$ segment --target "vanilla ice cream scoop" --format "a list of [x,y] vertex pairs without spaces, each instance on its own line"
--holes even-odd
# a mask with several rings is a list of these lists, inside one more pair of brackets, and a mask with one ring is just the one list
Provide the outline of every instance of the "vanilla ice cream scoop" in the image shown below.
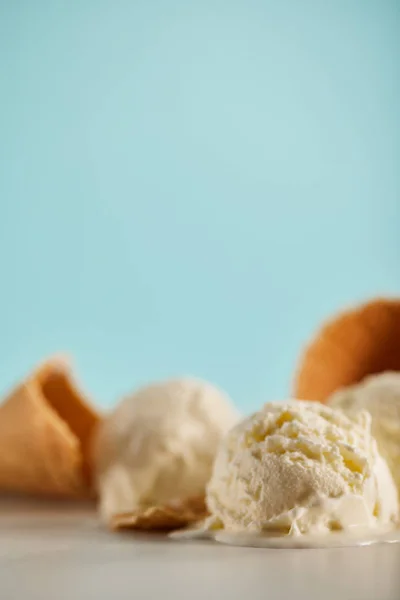
[[124,400],[104,422],[99,429],[94,442],[94,457],[97,484],[100,497],[100,513],[107,522],[113,514],[159,505],[171,503],[193,496],[204,495],[206,484],[211,475],[213,462],[221,439],[237,421],[239,416],[229,399],[217,388],[206,382],[188,378],[157,383],[143,388]]
[[328,405],[342,410],[349,415],[353,415],[361,410],[366,410],[372,415],[372,433],[377,442],[379,451],[389,465],[397,487],[400,493],[400,372],[387,372],[368,377],[359,384],[337,391],[328,400]]
[[341,413],[318,403],[295,401],[268,403],[261,410],[234,427],[226,437],[217,456],[207,491],[207,503],[212,515],[206,525],[211,529],[223,528],[229,531],[271,531],[291,535],[323,533],[357,527],[371,527],[378,524],[387,524],[396,518],[398,509],[397,492],[387,465],[378,452],[375,440],[371,436],[371,418],[367,412],[358,413],[354,420]]

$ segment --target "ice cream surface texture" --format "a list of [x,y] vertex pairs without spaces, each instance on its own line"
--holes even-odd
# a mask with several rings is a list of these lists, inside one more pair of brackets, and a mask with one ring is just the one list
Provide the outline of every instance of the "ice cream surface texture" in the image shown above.
[[379,451],[387,462],[390,468],[400,494],[400,372],[387,372],[368,377],[359,384],[337,391],[328,400],[328,405],[343,410],[346,414],[351,416],[361,410],[366,410],[372,415],[372,422],[371,431],[377,442]]
[[184,378],[154,384],[143,388],[121,402],[110,416],[105,419],[97,434],[94,445],[97,484],[100,497],[100,511],[104,520],[109,520],[112,515],[134,509],[171,503],[193,496],[204,495],[206,484],[211,475],[213,462],[221,439],[238,420],[239,415],[228,398],[219,390],[210,384],[196,379]]
[[221,444],[207,492],[207,503],[212,515],[206,525],[211,529],[222,528],[229,531],[273,532],[292,535],[326,533],[335,530],[346,530],[387,524],[396,518],[398,510],[397,492],[387,465],[378,452],[375,440],[371,437],[371,416],[366,412],[359,412],[354,419],[319,403],[293,400],[266,404],[262,409],[233,428]]

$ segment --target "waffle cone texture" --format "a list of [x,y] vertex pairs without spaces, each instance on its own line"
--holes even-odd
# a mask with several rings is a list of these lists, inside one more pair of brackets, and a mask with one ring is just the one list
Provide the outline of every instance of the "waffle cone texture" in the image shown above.
[[300,358],[293,386],[294,396],[301,399],[325,402],[335,390],[355,384],[370,375],[388,371],[400,371],[400,300],[379,298],[339,314],[323,324],[306,348]]
[[65,361],[52,359],[42,365],[9,394],[0,408],[0,491],[46,497],[73,498],[83,498],[92,496],[90,453],[90,442],[93,431],[99,421],[99,416],[89,404],[73,381],[69,368]]

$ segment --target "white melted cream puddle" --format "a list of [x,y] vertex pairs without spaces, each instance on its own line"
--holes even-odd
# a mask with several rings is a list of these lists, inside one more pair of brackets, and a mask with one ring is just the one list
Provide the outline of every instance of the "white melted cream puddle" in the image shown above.
[[172,539],[183,541],[198,539],[209,539],[227,545],[247,547],[291,549],[298,548],[323,548],[365,546],[376,544],[400,542],[400,529],[392,527],[376,529],[357,529],[357,531],[337,532],[327,534],[290,536],[285,534],[280,535],[275,532],[271,533],[229,532],[223,530],[211,531],[201,527],[190,528],[173,532],[168,536]]

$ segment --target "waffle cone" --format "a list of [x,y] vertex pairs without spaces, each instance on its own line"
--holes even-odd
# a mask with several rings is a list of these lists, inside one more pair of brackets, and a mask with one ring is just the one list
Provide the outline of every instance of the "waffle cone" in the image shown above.
[[45,363],[11,393],[0,407],[0,491],[43,496],[71,498],[87,497],[91,495],[91,471],[89,461],[89,443],[92,432],[99,419],[96,413],[86,402],[73,382],[67,365],[62,361],[55,359]]
[[335,390],[357,383],[367,376],[385,371],[400,371],[400,300],[392,299],[377,299],[342,313],[330,320],[322,326],[304,352],[300,359],[294,383],[294,394],[296,398],[319,401],[325,401]]
[[172,531],[200,521],[209,515],[205,503],[205,497],[199,497],[187,499],[178,504],[174,504],[161,506],[155,506],[137,510],[130,512],[117,514],[113,516],[110,522],[110,528],[114,530],[160,531]]

